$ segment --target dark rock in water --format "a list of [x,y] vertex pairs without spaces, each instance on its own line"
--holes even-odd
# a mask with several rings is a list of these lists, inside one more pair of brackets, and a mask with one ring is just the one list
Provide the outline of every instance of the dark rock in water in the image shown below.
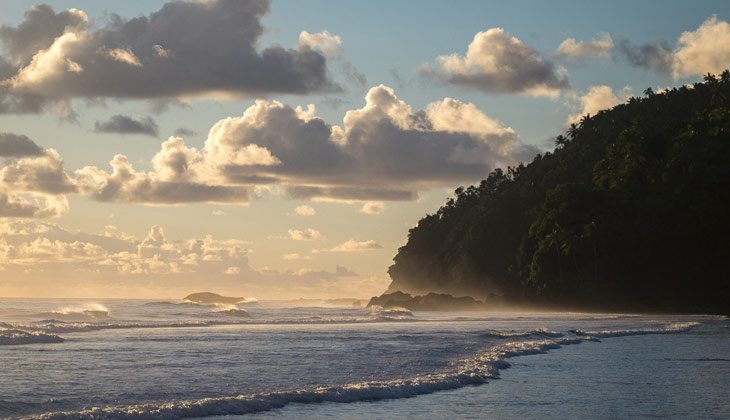
[[196,303],[221,304],[234,304],[244,302],[246,299],[242,297],[228,297],[222,296],[218,294],[210,292],[202,292],[200,293],[194,293],[189,295],[184,298],[184,300]]
[[388,294],[384,294],[378,297],[372,297],[367,306],[382,306],[383,308],[394,307],[400,307],[415,311],[454,311],[465,310],[469,311],[478,310],[486,310],[487,306],[484,302],[476,300],[469,296],[457,297],[447,294],[442,294],[430,293],[424,296],[414,296],[398,291]]

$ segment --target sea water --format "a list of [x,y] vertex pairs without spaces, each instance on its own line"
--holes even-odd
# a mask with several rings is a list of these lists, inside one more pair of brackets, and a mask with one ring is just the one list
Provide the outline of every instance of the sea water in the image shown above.
[[180,301],[113,300],[105,301],[0,299],[0,418],[90,419],[203,418],[225,419],[296,418],[625,418],[658,417],[730,418],[730,320],[716,316],[656,316],[621,314],[471,312],[423,312],[328,306],[326,302],[263,302],[234,305],[206,305]]

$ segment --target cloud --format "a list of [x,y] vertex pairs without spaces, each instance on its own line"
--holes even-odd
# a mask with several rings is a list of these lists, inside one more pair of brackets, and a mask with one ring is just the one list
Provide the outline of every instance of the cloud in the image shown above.
[[72,9],[56,13],[48,6],[37,6],[26,13],[25,20],[16,27],[3,26],[0,30],[0,39],[7,54],[0,64],[0,112],[39,112],[56,102],[75,98],[166,99],[202,97],[223,98],[246,98],[276,93],[295,94],[336,91],[340,88],[329,79],[324,50],[329,51],[333,41],[327,39],[325,33],[309,36],[319,48],[306,46],[290,49],[275,45],[258,50],[258,45],[264,30],[260,21],[269,11],[269,0],[236,1],[232,0],[211,0],[207,1],[169,2],[150,15],[127,19],[112,13],[105,23],[90,24],[84,12]]
[[175,137],[180,137],[193,136],[198,134],[194,131],[184,127],[180,127],[176,129],[175,129],[173,133]]
[[493,28],[486,31],[477,33],[468,47],[466,56],[455,54],[438,56],[435,63],[428,63],[419,67],[418,72],[424,75],[446,83],[480,90],[489,93],[519,93],[535,96],[557,97],[560,91],[570,88],[568,80],[551,60],[543,57],[536,51],[500,28]]
[[381,249],[384,247],[373,240],[362,241],[358,241],[351,239],[339,245],[338,245],[331,249],[332,252],[354,252]]
[[659,43],[648,43],[636,46],[631,44],[628,40],[624,40],[619,43],[619,50],[627,60],[631,64],[638,67],[643,67],[654,71],[662,75],[668,75],[672,65],[673,53],[667,45]]
[[225,269],[224,274],[229,275],[235,275],[240,274],[241,271],[239,267],[233,266],[226,268],[226,271]]
[[58,217],[68,212],[69,204],[65,196],[57,196],[37,194],[23,195],[25,194],[16,194],[6,191],[0,190],[0,218],[7,217],[36,218],[49,218]]
[[8,155],[22,155],[22,158],[7,162],[0,170],[0,217],[43,218],[59,217],[68,211],[69,205],[66,194],[78,192],[77,183],[68,175],[63,166],[63,162],[57,152],[53,149],[43,150],[37,155],[39,147],[25,136],[5,135],[0,140],[0,149]]
[[112,170],[111,174],[95,167],[88,166],[74,172],[83,191],[98,201],[111,201],[150,204],[174,204],[192,202],[231,203],[246,203],[250,200],[251,188],[246,186],[216,184],[215,180],[206,176],[207,168],[201,163],[202,157],[198,149],[186,147],[181,138],[172,137],[162,144],[162,150],[152,158],[153,172],[136,171],[126,157],[118,153],[110,163]]
[[0,132],[0,157],[14,157],[37,156],[43,155],[43,149],[30,139],[27,136],[4,132]]
[[95,124],[95,132],[126,134],[142,134],[154,137],[158,137],[158,125],[151,117],[145,117],[140,120],[136,120],[129,116],[119,115],[114,115],[107,121],[103,122],[97,121]]
[[316,213],[315,209],[308,205],[300,205],[295,208],[295,212],[297,215],[304,216],[312,216],[316,214]]
[[612,37],[606,32],[601,32],[590,42],[577,41],[575,38],[567,38],[558,46],[558,56],[567,57],[581,60],[596,57],[610,57],[614,44]]
[[285,260],[310,260],[313,258],[309,256],[303,256],[297,253],[291,253],[289,254],[284,254],[280,257]]
[[537,150],[521,144],[514,130],[487,116],[474,105],[449,98],[429,104],[426,109],[415,112],[388,87],[381,85],[368,90],[363,108],[347,111],[342,126],[330,125],[317,117],[314,106],[292,108],[277,101],[258,100],[240,116],[221,119],[211,128],[201,150],[186,146],[182,138],[170,137],[152,159],[152,172],[136,171],[124,155],[117,155],[110,163],[113,170],[109,173],[95,167],[87,167],[75,172],[82,189],[96,200],[163,204],[172,204],[198,201],[224,203],[247,203],[255,191],[270,190],[276,185],[291,198],[356,201],[414,200],[419,190],[480,180],[496,167],[531,159]]
[[40,157],[26,157],[7,165],[0,170],[0,188],[16,192],[40,193],[45,194],[56,195],[77,192],[77,184],[68,176],[63,167],[63,162],[58,153],[52,149],[48,149]]
[[215,210],[211,212],[211,215],[216,216],[225,216],[228,214],[224,211],[219,210]]
[[325,239],[320,232],[312,228],[308,228],[304,230],[300,230],[292,229],[288,230],[289,237],[294,240],[301,241],[305,241],[320,240]]
[[679,38],[674,54],[672,65],[674,79],[696,75],[701,75],[709,72],[717,74],[730,67],[730,26],[727,22],[718,20],[717,16],[713,15],[699,26],[698,30],[683,32]]
[[730,67],[730,24],[718,19],[715,14],[702,23],[695,31],[685,31],[679,37],[674,50],[664,43],[649,43],[636,46],[627,41],[622,41],[619,45],[619,50],[630,64],[640,67],[645,67],[665,76],[672,75],[675,80],[692,76],[703,75],[709,72],[718,74]]
[[330,34],[327,30],[321,31],[323,32],[311,34],[306,31],[301,31],[298,44],[298,48],[303,49],[311,48],[312,49],[319,49],[327,58],[339,58],[343,56],[344,52],[342,45],[342,41],[339,36]]
[[578,103],[581,108],[579,113],[569,116],[566,125],[575,124],[579,123],[582,117],[589,114],[594,116],[598,111],[611,108],[616,105],[626,102],[632,95],[632,88],[628,85],[615,93],[610,86],[600,85],[602,86],[591,86],[586,94],[574,97],[573,100]]
[[360,210],[361,213],[369,214],[373,215],[380,214],[384,211],[385,205],[383,202],[366,202]]
[[[343,266],[336,266],[332,269],[308,268],[281,271],[274,268],[252,268],[249,263],[248,242],[240,239],[219,239],[207,234],[204,238],[170,241],[160,226],[152,226],[144,238],[127,237],[123,239],[101,235],[67,231],[51,223],[39,223],[28,219],[0,222],[0,264],[4,269],[3,290],[12,295],[25,295],[43,293],[59,296],[99,295],[136,297],[183,296],[199,289],[201,278],[207,279],[209,286],[223,294],[250,296],[268,299],[286,299],[302,297],[331,297],[374,294],[386,287],[388,281],[384,276],[378,279],[363,277]],[[150,283],[150,275],[154,275],[155,283]]]

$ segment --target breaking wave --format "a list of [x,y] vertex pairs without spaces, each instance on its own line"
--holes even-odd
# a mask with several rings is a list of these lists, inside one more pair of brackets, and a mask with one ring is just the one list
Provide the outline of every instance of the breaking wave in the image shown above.
[[[153,418],[173,420],[186,418],[228,415],[241,415],[262,412],[283,407],[292,403],[350,402],[405,398],[468,386],[482,384],[499,377],[499,371],[510,367],[509,358],[542,353],[568,345],[577,344],[587,341],[599,341],[598,338],[645,334],[674,333],[687,331],[699,323],[679,323],[660,328],[608,331],[579,332],[573,329],[573,337],[551,338],[546,336],[540,339],[523,341],[511,341],[498,345],[456,362],[449,369],[408,378],[385,381],[376,381],[284,391],[194,400],[173,401],[118,407],[93,408],[79,411],[53,412],[25,418],[43,420],[72,420],[94,419],[137,420]],[[546,331],[536,330],[531,332],[535,335]]]
[[697,322],[688,322],[686,323],[676,323],[663,327],[637,329],[615,330],[591,331],[582,331],[576,329],[569,331],[576,336],[583,337],[604,338],[630,336],[637,335],[662,334],[668,334],[686,332],[701,324]]
[[65,341],[64,339],[56,335],[30,331],[13,328],[5,328],[0,324],[0,346],[45,343],[60,343]]
[[556,331],[551,331],[544,329],[537,329],[532,331],[522,332],[510,332],[490,331],[482,334],[482,336],[487,337],[505,339],[510,339],[519,338],[530,337],[537,336],[535,337],[558,338],[565,336],[563,333]]

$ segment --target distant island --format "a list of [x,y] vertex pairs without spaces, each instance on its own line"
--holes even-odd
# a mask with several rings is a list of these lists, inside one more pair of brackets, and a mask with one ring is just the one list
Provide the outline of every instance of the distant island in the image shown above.
[[193,302],[196,303],[219,304],[231,304],[244,303],[246,300],[246,298],[240,297],[228,297],[222,296],[218,294],[210,292],[202,292],[198,293],[194,293],[187,296],[182,300]]
[[493,171],[486,179],[467,188],[460,188],[436,213],[425,216],[409,231],[407,244],[400,248],[389,271],[392,281],[386,293],[400,292],[418,295],[433,293],[469,296],[495,303],[566,309],[730,313],[730,161],[730,74],[727,70],[718,77],[708,74],[703,82],[657,92],[647,88],[643,97],[584,118],[555,139],[555,151],[537,155],[531,163]]

